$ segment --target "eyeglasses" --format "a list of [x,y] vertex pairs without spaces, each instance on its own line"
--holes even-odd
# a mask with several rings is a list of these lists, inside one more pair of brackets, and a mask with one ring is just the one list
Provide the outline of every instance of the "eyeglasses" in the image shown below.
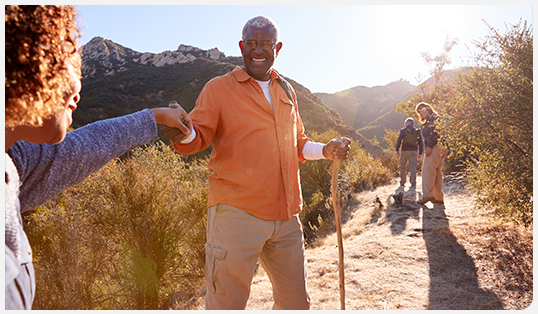
[[255,49],[258,45],[259,44],[260,45],[262,49],[267,49],[267,50],[276,48],[275,47],[275,43],[271,41],[267,40],[263,40],[259,42],[255,40],[243,40],[243,42],[246,46],[248,48]]

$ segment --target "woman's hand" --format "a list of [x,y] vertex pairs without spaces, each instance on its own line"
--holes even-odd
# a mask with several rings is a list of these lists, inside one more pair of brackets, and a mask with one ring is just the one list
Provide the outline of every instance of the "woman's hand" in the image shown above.
[[156,108],[150,109],[154,115],[157,123],[160,127],[162,133],[173,142],[180,142],[189,136],[192,132],[193,128],[191,119],[187,112],[175,101],[171,101],[168,108]]

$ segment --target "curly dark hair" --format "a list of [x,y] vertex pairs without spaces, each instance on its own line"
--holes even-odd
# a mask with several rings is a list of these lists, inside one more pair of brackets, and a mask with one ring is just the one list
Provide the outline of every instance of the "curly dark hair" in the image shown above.
[[80,78],[80,56],[77,51],[77,40],[80,36],[75,20],[76,14],[74,7],[61,5],[42,5],[38,6],[6,5],[5,11],[5,126],[12,128],[22,125],[41,126],[43,118],[47,117],[54,112],[57,107],[63,105],[65,94],[71,92],[71,88],[68,69],[70,63]]

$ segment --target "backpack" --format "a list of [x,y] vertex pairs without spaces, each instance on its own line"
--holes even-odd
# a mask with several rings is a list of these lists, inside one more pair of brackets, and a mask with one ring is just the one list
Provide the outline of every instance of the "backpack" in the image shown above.
[[411,148],[417,148],[418,146],[419,141],[420,137],[420,129],[411,130],[406,128],[406,132],[403,138],[402,145],[402,147]]

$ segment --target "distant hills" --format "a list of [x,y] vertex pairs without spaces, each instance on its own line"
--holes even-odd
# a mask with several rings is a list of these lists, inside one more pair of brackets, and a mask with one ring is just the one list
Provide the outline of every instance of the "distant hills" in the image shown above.
[[348,89],[334,94],[320,93],[315,93],[328,107],[336,109],[343,118],[344,122],[360,132],[364,136],[369,139],[376,137],[381,142],[385,133],[385,128],[390,129],[397,129],[401,128],[406,117],[403,113],[396,112],[396,104],[406,99],[409,99],[416,87],[403,80],[400,80],[384,86],[367,87],[361,86]]
[[[217,49],[203,50],[192,46],[180,45],[177,50],[158,53],[141,53],[100,37],[96,37],[81,48],[82,62],[82,83],[81,100],[77,109],[73,114],[75,128],[99,120],[118,116],[153,107],[166,106],[170,100],[176,100],[188,111],[192,110],[199,94],[206,82],[215,77],[226,73],[243,64],[241,57],[228,57]],[[367,87],[357,87],[333,94],[319,93],[313,94],[308,89],[292,79],[285,77],[294,88],[298,96],[299,110],[307,131],[323,132],[327,130],[335,130],[342,136],[347,136],[357,141],[374,156],[381,153],[382,148],[371,144],[366,138],[372,139],[375,135],[382,142],[385,128],[399,130],[405,118],[403,114],[395,112],[396,104],[405,97],[411,97],[410,93],[415,87],[405,81],[396,81],[385,86]]]

